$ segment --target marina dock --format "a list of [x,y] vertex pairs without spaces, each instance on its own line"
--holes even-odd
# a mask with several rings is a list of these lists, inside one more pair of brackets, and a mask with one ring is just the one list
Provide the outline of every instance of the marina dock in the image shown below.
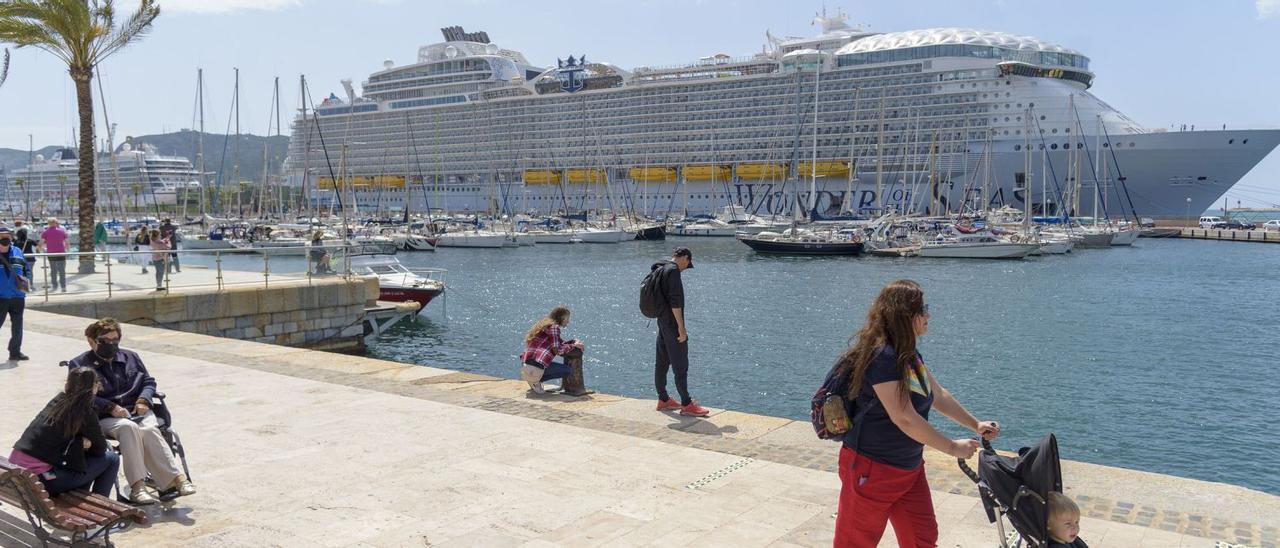
[[[152,508],[152,525],[112,536],[120,546],[649,546],[831,546],[839,481],[835,473],[837,444],[816,440],[808,423],[717,408],[705,421],[655,412],[650,401],[600,394],[582,398],[532,396],[522,382],[468,373],[126,324],[123,347],[139,351],[168,397],[199,491],[168,512]],[[1234,486],[1088,464],[1063,461],[1066,490],[1083,507],[1082,536],[1094,547],[1214,547],[1218,542],[1261,547],[1279,546],[1280,497]],[[27,316],[27,361],[0,366],[7,397],[0,430],[14,437],[61,384],[66,372],[55,365],[81,351],[84,319],[31,310]],[[996,527],[986,522],[976,489],[946,456],[926,454],[943,546],[995,546]],[[0,508],[0,545],[30,544],[25,522],[6,506]]]
[[1182,228],[1177,237],[1191,239],[1217,240],[1249,242],[1280,243],[1280,232],[1259,230],[1235,230],[1188,228]]

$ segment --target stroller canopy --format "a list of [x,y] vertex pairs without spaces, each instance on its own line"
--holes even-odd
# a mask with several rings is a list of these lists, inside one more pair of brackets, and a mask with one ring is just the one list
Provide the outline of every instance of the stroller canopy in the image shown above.
[[[1053,491],[1062,492],[1062,482],[1058,448],[1055,436],[1051,432],[1035,446],[1020,448],[1017,457],[1004,457],[990,450],[980,453],[978,476],[998,503],[1008,509],[1006,514],[1013,526],[1031,546],[1047,546],[1049,542],[1047,527],[1048,519],[1048,492]],[[984,504],[989,502],[984,496]]]

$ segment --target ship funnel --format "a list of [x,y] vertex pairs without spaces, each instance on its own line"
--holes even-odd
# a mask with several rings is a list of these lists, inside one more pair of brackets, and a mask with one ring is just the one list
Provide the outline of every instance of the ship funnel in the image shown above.
[[352,82],[353,83],[351,78],[341,80],[341,82],[347,95],[349,102],[350,103],[354,102],[354,97],[355,99]]

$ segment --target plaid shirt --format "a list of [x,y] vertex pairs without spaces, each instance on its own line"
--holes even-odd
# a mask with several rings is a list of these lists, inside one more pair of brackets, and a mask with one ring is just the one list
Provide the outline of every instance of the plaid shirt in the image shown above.
[[571,343],[562,340],[560,335],[561,327],[553,323],[536,336],[532,342],[527,345],[521,356],[521,362],[524,363],[533,360],[545,367],[550,364],[554,356],[566,353],[573,348]]

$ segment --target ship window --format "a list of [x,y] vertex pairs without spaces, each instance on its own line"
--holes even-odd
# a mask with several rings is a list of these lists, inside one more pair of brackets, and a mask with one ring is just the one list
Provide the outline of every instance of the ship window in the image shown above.
[[1016,117],[1016,121],[1017,121],[1021,122],[1022,120],[1021,116],[1017,116],[1019,117]]
[[1230,139],[1228,142],[1228,144],[1234,144],[1234,139]]
[[1029,108],[1034,108],[1035,104],[1033,102],[1028,104]]
[[1051,149],[1056,150],[1058,149],[1058,144],[1054,143],[1055,144],[1051,144],[1050,147]]
[[1248,139],[1244,139],[1243,141],[1242,139],[1242,144],[1246,144],[1248,143]]
[[1044,115],[1042,115],[1038,118],[1042,121],[1046,119],[1046,116]]
[[1110,143],[1103,143],[1103,147],[1106,148],[1110,148]]
[[1051,131],[1051,133],[1055,134],[1058,133],[1058,129],[1057,128],[1053,128]]
[[1136,143],[1130,141],[1129,146],[1132,148],[1136,147]]
[[1022,145],[1015,145],[1014,149],[1015,151],[1019,151],[1022,149]]
[[1064,143],[1063,146],[1064,149],[1070,149],[1071,147],[1070,143]]

